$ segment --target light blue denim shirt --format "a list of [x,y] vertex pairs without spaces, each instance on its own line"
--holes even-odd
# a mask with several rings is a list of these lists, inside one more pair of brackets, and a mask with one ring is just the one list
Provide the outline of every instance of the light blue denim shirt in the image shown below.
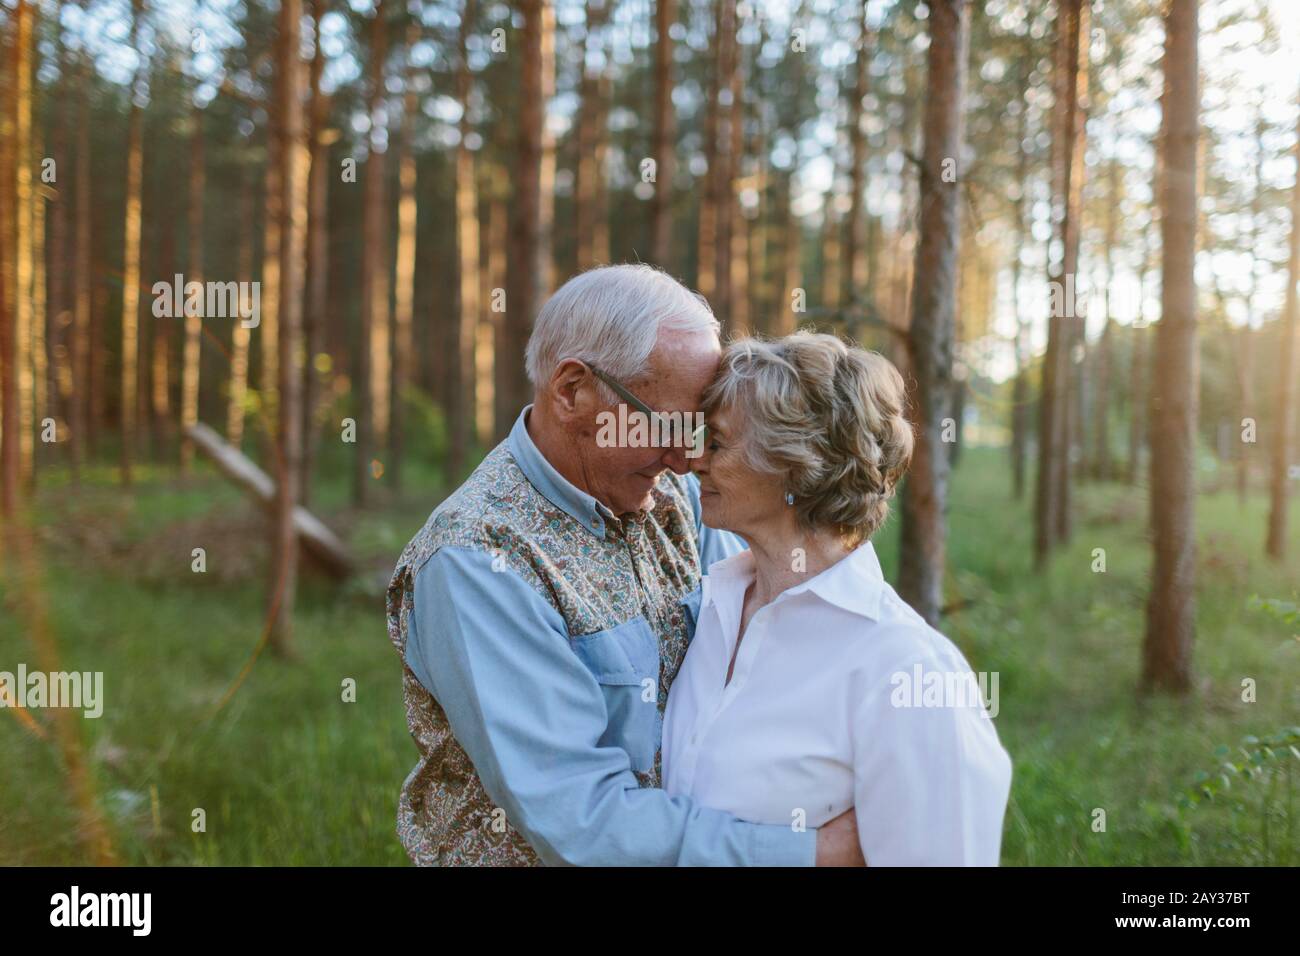
[[[571,635],[560,611],[517,573],[500,565],[489,551],[443,545],[417,570],[406,657],[410,670],[442,707],[457,742],[464,748],[487,793],[545,863],[552,865],[814,865],[817,831],[748,823],[639,782],[636,774],[652,765],[660,745],[663,711],[647,705],[639,657],[649,653],[648,672],[655,673],[654,638],[641,617],[596,635]],[[603,541],[608,523],[621,521],[606,507],[562,477],[541,454],[527,433],[525,408],[505,445],[536,491]],[[698,483],[692,474],[686,480],[703,569],[745,547],[739,537],[701,525]],[[604,661],[584,658],[584,642],[597,637],[601,655],[622,648],[618,663],[635,665],[627,675],[612,673]],[[699,599],[699,589],[687,599],[692,632]]]

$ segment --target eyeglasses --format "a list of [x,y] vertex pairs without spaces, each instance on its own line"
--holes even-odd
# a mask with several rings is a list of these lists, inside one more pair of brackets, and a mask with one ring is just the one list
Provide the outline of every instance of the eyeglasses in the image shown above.
[[[590,363],[584,363],[593,374],[608,386],[628,404],[647,417],[651,427],[655,429],[657,434],[664,434],[662,427],[663,415],[650,407],[619,382]],[[697,456],[703,448],[708,434],[707,424],[702,424],[691,432],[686,447]],[[681,430],[676,421],[668,418],[668,434],[672,435],[675,444],[680,435]]]

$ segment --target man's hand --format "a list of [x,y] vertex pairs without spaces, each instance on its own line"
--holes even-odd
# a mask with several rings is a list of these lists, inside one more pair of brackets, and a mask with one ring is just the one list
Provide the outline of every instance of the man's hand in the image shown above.
[[860,846],[855,811],[853,807],[821,826],[817,831],[816,857],[815,866],[833,866],[846,867],[867,865]]

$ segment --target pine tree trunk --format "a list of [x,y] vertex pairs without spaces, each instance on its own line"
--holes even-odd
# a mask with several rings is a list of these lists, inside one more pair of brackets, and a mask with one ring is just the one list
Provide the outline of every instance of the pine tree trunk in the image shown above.
[[309,160],[304,134],[299,54],[302,0],[281,0],[279,19],[278,109],[281,173],[279,178],[282,225],[280,231],[281,281],[280,285],[278,390],[276,442],[278,447],[273,549],[276,586],[270,597],[270,638],[272,648],[282,656],[291,654],[298,557],[298,545],[293,521],[301,466],[302,419],[301,414],[302,293],[306,222],[306,177]]
[[386,0],[377,0],[376,10],[371,22],[367,112],[370,119],[369,154],[366,160],[363,205],[363,249],[361,287],[361,343],[358,374],[354,392],[354,412],[356,424],[356,452],[354,480],[354,503],[359,507],[368,504],[372,457],[386,442],[389,419],[389,326],[385,210],[385,153],[379,150],[380,140],[377,131],[380,104],[384,94],[384,63],[387,51]]
[[1016,362],[1012,398],[1012,439],[1011,444],[1013,491],[1013,499],[1020,502],[1024,495],[1029,423],[1029,390],[1028,375],[1029,325],[1022,313],[1020,294],[1024,250],[1026,242],[1026,195],[1029,188],[1028,175],[1028,151],[1023,147],[1027,134],[1028,90],[1029,82],[1026,74],[1022,83],[1021,106],[1017,126],[1018,158],[1016,199],[1013,206],[1015,221],[1012,269],[1012,307],[1016,329],[1013,349]]
[[1190,689],[1195,612],[1195,575],[1194,470],[1197,409],[1197,334],[1194,266],[1197,218],[1197,150],[1199,102],[1197,0],[1171,0],[1167,13],[1164,70],[1162,233],[1162,316],[1156,330],[1151,405],[1151,512],[1154,556],[1141,681],[1143,691],[1160,689],[1183,693]]
[[278,113],[280,96],[273,92],[274,104],[268,108],[267,161],[264,180],[265,200],[264,210],[265,222],[261,269],[260,321],[257,327],[260,361],[257,387],[261,393],[261,408],[264,415],[273,414],[279,375],[278,324],[282,268],[280,256],[282,219],[280,205],[282,194],[282,167],[279,138],[274,132],[279,122]]
[[557,160],[555,136],[547,120],[548,106],[555,94],[556,74],[555,43],[555,8],[552,0],[544,0],[541,9],[541,33],[540,46],[541,68],[541,95],[540,158],[538,174],[538,214],[534,303],[537,309],[556,287],[553,247],[554,205],[555,200],[554,189]]
[[474,154],[465,143],[473,129],[469,116],[472,78],[468,49],[476,7],[475,0],[466,0],[460,31],[456,94],[462,105],[455,171],[456,241],[458,272],[456,312],[451,325],[452,339],[448,344],[452,370],[451,449],[448,484],[457,483],[466,468],[469,444],[477,431],[477,388],[491,378],[480,380],[477,354],[481,313],[480,300],[478,204]]
[[737,129],[741,115],[738,54],[736,36],[738,27],[737,6],[733,0],[719,0],[717,45],[718,51],[719,89],[728,89],[730,102],[724,107],[720,100],[716,168],[710,164],[714,179],[715,240],[711,249],[701,248],[701,255],[712,255],[714,259],[713,277],[714,291],[711,302],[726,332],[734,330],[731,271],[731,244],[736,205],[734,182],[739,161]]
[[[132,480],[132,459],[135,453],[138,376],[139,299],[141,238],[142,138],[143,118],[134,93],[139,86],[145,67],[143,58],[132,82],[133,92],[128,121],[126,206],[125,204],[121,379],[121,475],[123,483],[129,487]],[[138,50],[139,22],[143,14],[143,0],[132,0],[133,13],[130,46]]]
[[1071,510],[1070,463],[1073,394],[1070,352],[1077,340],[1076,289],[1083,167],[1083,112],[1079,101],[1086,95],[1089,6],[1082,0],[1063,0],[1058,9],[1052,143],[1053,201],[1059,216],[1058,236],[1062,259],[1049,268],[1049,285],[1053,291],[1053,314],[1049,319],[1048,347],[1044,360],[1040,406],[1038,464],[1035,501],[1035,564],[1041,568],[1052,550],[1069,538]]
[[655,192],[651,204],[651,260],[661,268],[668,269],[672,228],[673,181],[675,170],[675,115],[672,102],[673,78],[672,60],[673,46],[670,30],[676,19],[675,0],[656,0],[656,41],[654,65],[654,117],[652,154],[655,164]]
[[70,364],[73,347],[72,313],[70,299],[74,254],[70,247],[68,226],[71,191],[69,185],[71,166],[68,160],[69,102],[71,91],[69,79],[72,72],[64,43],[61,22],[62,6],[60,2],[53,26],[56,51],[55,59],[61,76],[53,91],[58,105],[52,108],[50,153],[61,176],[52,186],[49,214],[49,247],[48,340],[51,357],[49,389],[51,414],[61,423],[58,437],[71,469],[74,484],[79,478],[79,464],[73,451],[72,437],[73,371]]
[[748,270],[748,227],[740,206],[740,193],[743,181],[742,170],[744,159],[743,119],[744,115],[743,96],[745,72],[737,39],[732,39],[731,85],[732,99],[729,115],[728,179],[725,194],[726,215],[720,219],[720,242],[727,242],[726,257],[719,259],[719,275],[725,267],[727,278],[724,289],[720,289],[719,300],[725,303],[725,315],[731,334],[739,336],[750,334],[748,300],[750,281]]
[[[141,363],[140,412],[142,457],[152,458],[155,434],[165,438],[169,424],[170,408],[169,380],[170,340],[173,325],[184,321],[183,314],[162,322],[152,317],[141,325],[141,357],[149,359]],[[177,268],[175,249],[175,215],[172,191],[162,175],[149,178],[149,187],[143,199],[142,210],[152,211],[148,229],[142,231],[142,276],[160,275],[173,277],[182,270]]]
[[696,287],[701,294],[714,305],[714,311],[719,312],[715,298],[718,282],[716,259],[719,207],[722,201],[721,178],[725,161],[722,107],[722,91],[729,88],[729,76],[726,72],[726,49],[728,45],[730,13],[735,7],[729,0],[713,0],[714,12],[713,60],[711,64],[707,103],[704,121],[703,148],[707,165],[700,200],[696,257],[697,265]]
[[[32,309],[30,330],[33,409],[31,436],[33,444],[27,459],[30,477],[33,482],[38,462],[35,439],[36,432],[43,429],[45,421],[49,414],[47,328],[46,229],[46,186],[41,182],[34,180],[32,194],[32,231],[31,244],[32,266]],[[39,157],[44,155],[40,132],[35,132],[32,153],[34,167],[39,168]]]
[[949,457],[942,441],[943,419],[950,414],[952,403],[956,291],[960,230],[961,171],[945,178],[944,167],[962,156],[964,86],[968,57],[969,10],[965,0],[935,0],[930,5],[930,38],[920,197],[919,240],[916,251],[909,343],[911,374],[908,378],[908,405],[918,434],[911,469],[903,490],[899,583],[899,593],[927,621],[936,625],[941,616],[946,544],[946,516]]
[[840,304],[841,282],[841,253],[840,230],[841,222],[835,211],[836,196],[832,185],[823,197],[822,209],[821,262],[822,267],[821,282],[821,304],[824,309],[836,309]]
[[1110,441],[1109,395],[1111,390],[1112,336],[1113,323],[1108,317],[1102,335],[1097,344],[1096,361],[1096,382],[1094,414],[1094,436],[1093,474],[1098,480],[1109,481],[1112,476],[1112,467]]
[[785,218],[781,254],[781,297],[773,310],[774,325],[770,330],[773,335],[779,337],[791,334],[796,328],[798,315],[794,311],[795,290],[803,288],[802,267],[802,231],[800,222],[794,211],[793,172],[783,176],[784,182],[781,189],[782,209]]
[[478,342],[476,362],[477,374],[476,390],[478,438],[480,445],[487,446],[493,442],[498,431],[509,426],[498,424],[496,416],[498,385],[504,364],[497,361],[496,351],[504,316],[494,309],[494,290],[506,288],[505,264],[508,239],[508,217],[505,201],[504,170],[499,166],[490,166],[485,181],[488,188],[485,203],[487,209],[486,229],[480,230],[480,281],[479,285],[480,319],[477,329]]
[[1292,431],[1295,421],[1297,328],[1300,323],[1300,306],[1297,302],[1297,285],[1300,281],[1300,121],[1298,121],[1295,151],[1296,176],[1292,191],[1290,240],[1284,315],[1278,359],[1277,388],[1277,419],[1273,440],[1270,485],[1270,508],[1266,549],[1268,556],[1278,561],[1284,560],[1287,551],[1289,494],[1288,471],[1292,456]]
[[14,16],[13,85],[13,136],[11,160],[15,178],[14,204],[15,322],[15,362],[17,386],[17,425],[15,431],[18,449],[18,477],[23,488],[30,488],[33,471],[32,463],[34,432],[34,381],[32,367],[32,329],[34,320],[33,193],[32,169],[35,161],[32,140],[32,116],[33,50],[38,10],[29,0],[19,0]]
[[574,198],[574,210],[576,229],[576,271],[583,271],[597,264],[608,264],[607,234],[605,248],[600,251],[597,231],[604,224],[598,215],[604,171],[606,108],[603,98],[602,77],[607,69],[598,72],[589,66],[590,57],[601,41],[609,11],[608,2],[596,1],[587,5],[587,23],[583,46],[584,64],[579,85],[580,104],[578,112],[576,142],[577,156]]
[[73,375],[73,398],[70,418],[74,470],[78,471],[87,458],[93,443],[92,431],[99,419],[102,406],[97,386],[100,380],[97,361],[92,360],[92,320],[91,195],[89,119],[90,67],[86,51],[80,51],[78,61],[77,108],[77,139],[75,165],[75,216],[74,303],[71,359]]
[[[203,246],[205,173],[203,127],[203,112],[196,107],[191,115],[194,126],[191,148],[189,190],[189,265],[187,282],[204,283]],[[184,320],[185,337],[183,357],[181,390],[182,406],[181,422],[182,426],[180,469],[182,474],[187,474],[191,468],[194,452],[193,444],[186,437],[189,427],[197,423],[200,383],[202,315],[186,313]]]
[[311,7],[315,41],[309,76],[310,144],[310,170],[308,174],[308,226],[305,301],[303,320],[307,359],[303,379],[303,446],[302,471],[299,483],[300,502],[305,508],[311,500],[312,476],[320,439],[320,428],[317,420],[324,383],[323,374],[315,368],[316,358],[326,352],[329,274],[328,194],[329,150],[327,131],[329,120],[329,98],[320,90],[325,60],[321,38],[321,21],[325,11],[324,0],[312,0]]
[[[245,402],[247,393],[251,329],[242,319],[233,323],[228,397],[226,421],[226,440],[237,450],[241,449],[245,419]],[[237,277],[240,282],[253,282],[253,268],[252,229],[240,229],[239,233]],[[240,222],[253,223],[253,192],[256,187],[245,176],[241,184],[239,208]],[[263,300],[260,314],[265,314],[266,304]]]
[[866,180],[866,137],[862,128],[863,100],[867,94],[871,39],[867,19],[867,0],[859,0],[856,17],[860,31],[853,74],[854,80],[848,107],[851,166],[850,171],[850,206],[844,234],[841,302],[849,303],[865,299],[867,277],[866,273],[864,215]]
[[[398,179],[398,233],[393,321],[394,349],[391,427],[391,457],[389,471],[393,490],[400,493],[405,453],[405,396],[413,381],[415,274],[417,218],[416,163],[412,143],[419,102],[415,87],[415,67],[409,62],[410,50],[419,39],[419,29],[413,24],[408,27],[407,44],[408,66],[404,82],[402,125],[399,132]],[[451,427],[457,427],[454,417]]]
[[[20,478],[19,420],[17,379],[16,266],[10,241],[15,229],[13,211],[17,204],[15,133],[16,100],[0,97],[0,196],[4,197],[0,205],[0,515],[10,519],[18,508]],[[0,52],[5,56],[6,90],[16,94],[18,87],[16,75],[9,72],[11,62],[15,71],[21,58],[17,48],[31,32],[23,23],[30,14],[24,2],[14,13],[14,26],[8,37],[0,32]]]
[[495,349],[501,371],[496,406],[496,431],[498,440],[504,439],[523,406],[529,401],[530,389],[523,367],[523,357],[537,306],[539,232],[541,207],[539,191],[543,149],[542,129],[546,100],[543,72],[543,45],[550,0],[520,0],[525,26],[514,54],[520,57],[520,86],[509,238],[509,264],[505,284],[506,306]]

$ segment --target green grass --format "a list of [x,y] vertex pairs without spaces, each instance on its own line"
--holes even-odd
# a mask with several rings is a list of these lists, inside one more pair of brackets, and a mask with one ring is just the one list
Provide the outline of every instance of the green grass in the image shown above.
[[[104,715],[75,722],[118,857],[135,864],[405,864],[392,830],[398,790],[416,755],[403,721],[399,663],[384,630],[381,600],[372,585],[436,502],[442,477],[413,454],[403,498],[389,496],[372,512],[347,512],[347,471],[330,461],[315,489],[322,509],[357,547],[368,575],[345,590],[309,577],[299,586],[295,661],[263,655],[224,711],[208,717],[261,637],[267,557],[258,517],[239,495],[203,467],[184,485],[163,468],[142,469],[132,494],[118,490],[112,468],[93,472],[79,490],[54,472],[33,503],[43,600],[65,669],[105,672]],[[1253,864],[1300,860],[1274,797],[1269,850],[1263,849],[1262,783],[1236,781],[1226,794],[1186,812],[1176,805],[1198,771],[1216,768],[1216,747],[1300,723],[1300,645],[1287,626],[1247,606],[1250,596],[1294,598],[1298,556],[1281,568],[1262,558],[1266,501],[1259,495],[1240,506],[1232,493],[1203,493],[1198,502],[1200,560],[1195,694],[1185,701],[1137,698],[1149,554],[1146,491],[1113,484],[1081,484],[1074,539],[1042,576],[1032,573],[1029,502],[1012,503],[1003,452],[971,449],[955,475],[951,507],[949,601],[963,602],[944,627],[978,670],[999,673],[998,731],[1015,764],[1003,844],[1003,865]],[[5,713],[0,722],[0,864],[66,864],[86,861],[59,751]],[[0,671],[36,664],[9,577],[0,609]],[[896,565],[896,517],[877,541],[888,575]],[[190,548],[205,546],[209,572],[192,574]],[[1257,681],[1257,703],[1241,702],[1242,678]],[[1107,572],[1092,572],[1094,548],[1105,548]],[[356,680],[356,703],[342,701],[343,679]],[[194,809],[206,813],[206,833],[191,832]],[[1096,809],[1105,810],[1106,832],[1093,832]],[[1300,513],[1291,538],[1300,552]]]

